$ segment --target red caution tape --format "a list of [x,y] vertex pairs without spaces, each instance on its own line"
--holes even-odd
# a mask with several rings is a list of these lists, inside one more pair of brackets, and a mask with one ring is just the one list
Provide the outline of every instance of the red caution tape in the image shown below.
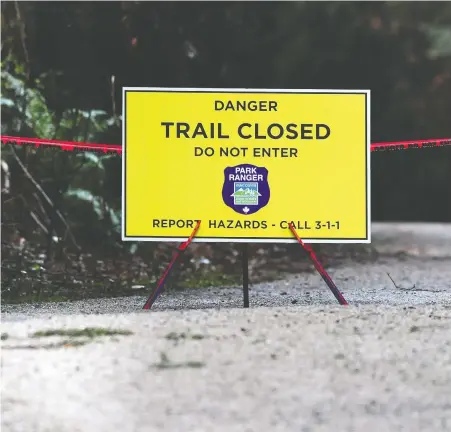
[[[2,144],[6,144],[27,145],[31,144],[37,147],[44,146],[49,146],[58,147],[64,150],[97,151],[110,152],[114,152],[118,154],[122,154],[122,145],[101,144],[97,144],[77,142],[55,140],[32,138],[27,138],[2,135],[1,140]],[[451,146],[451,138],[444,138],[442,139],[419,140],[411,141],[389,142],[375,143],[371,144],[371,151],[387,151],[426,148]]]
[[105,153],[110,152],[114,152],[118,154],[122,154],[122,146],[118,145],[102,144],[97,144],[77,142],[44,139],[7,136],[2,135],[1,140],[2,144],[29,145],[31,144],[36,146],[37,148],[41,146],[49,146],[58,147],[61,149],[71,151],[75,150],[86,151],[102,151]]
[[371,144],[371,151],[398,150],[425,148],[440,147],[447,146],[451,145],[451,138],[446,138],[442,139],[424,140],[409,141],[397,142],[393,142],[375,143]]

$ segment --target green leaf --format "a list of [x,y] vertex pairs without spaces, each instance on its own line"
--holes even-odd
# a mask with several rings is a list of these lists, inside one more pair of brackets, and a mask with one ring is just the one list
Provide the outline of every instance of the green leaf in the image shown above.
[[65,194],[66,197],[73,197],[82,201],[88,202],[92,204],[93,210],[99,218],[99,219],[103,217],[102,198],[95,196],[87,190],[83,189],[69,189]]
[[1,97],[0,99],[0,103],[2,106],[13,107],[15,106],[14,102],[10,99],[5,98]]
[[90,192],[86,190],[82,189],[70,189],[66,192],[66,196],[70,197],[74,197],[81,200],[91,202],[94,198],[93,194]]
[[121,226],[120,215],[120,211],[116,211],[110,208],[109,209],[109,213],[111,221],[112,224],[115,230],[115,231],[120,233]]
[[105,169],[102,161],[102,157],[92,152],[84,152],[76,155],[77,158],[82,158],[86,159],[90,162],[92,162],[88,165],[91,167],[94,166],[102,170],[104,170]]

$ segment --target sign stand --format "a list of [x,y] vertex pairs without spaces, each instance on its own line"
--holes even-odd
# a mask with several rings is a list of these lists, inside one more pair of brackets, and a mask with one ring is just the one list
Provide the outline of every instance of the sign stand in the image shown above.
[[245,243],[242,246],[242,274],[243,296],[243,307],[245,308],[249,308],[249,289],[248,256],[248,245],[249,244]]
[[[312,248],[304,243],[295,230],[293,223],[289,223],[289,228],[313,264],[315,268],[328,286],[340,305],[348,305],[346,300],[317,258]],[[198,221],[197,224],[188,240],[180,244],[162,276],[146,302],[143,309],[150,309],[153,304],[162,290],[165,282],[177,259],[187,248],[192,241],[200,226],[201,221]],[[244,243],[242,246],[242,276],[243,298],[243,308],[249,308],[249,289],[248,244]]]

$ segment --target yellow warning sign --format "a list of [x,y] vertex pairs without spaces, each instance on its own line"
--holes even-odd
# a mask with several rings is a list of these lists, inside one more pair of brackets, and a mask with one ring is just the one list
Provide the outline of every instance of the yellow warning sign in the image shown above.
[[296,242],[287,224],[292,221],[301,238],[307,243],[370,243],[370,92],[366,90],[260,90],[238,89],[123,88],[123,210],[122,240],[159,241],[182,241],[189,237],[199,219],[202,223],[194,241],[229,242]]

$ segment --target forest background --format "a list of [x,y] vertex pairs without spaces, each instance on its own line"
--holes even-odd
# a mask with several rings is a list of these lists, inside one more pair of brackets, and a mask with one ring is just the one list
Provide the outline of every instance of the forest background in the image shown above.
[[[372,142],[451,137],[451,2],[42,2],[2,2],[1,126],[3,135],[121,144],[121,87],[128,86],[291,88],[331,88],[370,89],[372,93],[371,122]],[[123,243],[120,239],[121,156],[88,152],[73,152],[24,146],[2,146],[2,302],[53,301],[99,296],[131,295],[149,291],[176,245],[164,243]],[[372,221],[451,221],[451,150],[447,148],[372,154]],[[239,247],[233,244],[192,244],[170,286],[178,288],[236,284],[239,280]],[[252,281],[275,278],[288,271],[307,271],[311,268],[294,245],[252,245],[250,268]],[[315,246],[326,265],[345,259],[363,260],[375,258],[371,246]]]

